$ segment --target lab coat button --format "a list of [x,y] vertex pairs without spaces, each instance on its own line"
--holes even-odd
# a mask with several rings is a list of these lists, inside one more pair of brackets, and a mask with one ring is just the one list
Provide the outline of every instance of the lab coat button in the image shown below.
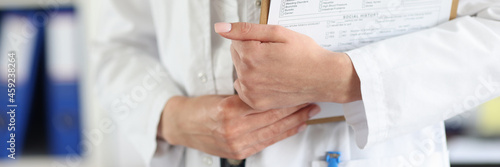
[[207,157],[203,157],[203,161],[207,166],[211,166],[213,163],[212,158],[210,157],[205,156]]
[[206,83],[207,81],[207,75],[205,73],[201,72],[198,74],[198,78],[201,82]]
[[255,5],[258,7],[262,6],[261,5],[261,0],[256,0]]

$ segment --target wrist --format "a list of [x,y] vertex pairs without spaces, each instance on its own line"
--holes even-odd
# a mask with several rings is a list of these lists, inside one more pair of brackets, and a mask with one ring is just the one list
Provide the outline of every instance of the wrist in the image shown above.
[[344,85],[345,94],[344,103],[353,102],[353,101],[362,100],[361,92],[360,81],[359,77],[350,58],[346,53],[342,53],[342,58],[343,56],[344,61],[342,61],[346,70],[344,72],[344,76],[346,79]]
[[178,132],[179,127],[178,129],[177,123],[175,118],[179,118],[177,115],[182,109],[185,104],[189,98],[182,96],[174,96],[169,99],[166,104],[161,115],[160,120],[158,127],[157,136],[166,141],[170,144],[173,145],[177,145],[182,144],[179,142],[183,140],[179,139],[181,133]]
[[361,100],[360,80],[355,70],[351,60],[349,56],[345,53],[335,52],[329,52],[327,57],[328,61],[325,61],[326,68],[325,75],[326,84],[323,90],[321,90],[324,95],[321,101],[326,102],[345,103],[352,102],[357,100]]

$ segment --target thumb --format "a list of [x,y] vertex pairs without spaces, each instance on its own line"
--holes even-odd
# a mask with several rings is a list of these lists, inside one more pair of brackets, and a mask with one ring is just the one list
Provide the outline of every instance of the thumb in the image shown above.
[[227,23],[221,22],[214,25],[215,32],[228,39],[235,40],[243,40],[241,41],[249,40],[253,41],[272,42],[285,42],[286,39],[283,34],[289,30],[281,26],[276,25],[272,25],[256,24],[243,22],[233,23]]

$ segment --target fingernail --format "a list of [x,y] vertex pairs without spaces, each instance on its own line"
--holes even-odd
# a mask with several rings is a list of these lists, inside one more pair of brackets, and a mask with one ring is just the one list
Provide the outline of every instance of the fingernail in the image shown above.
[[321,110],[319,106],[315,106],[314,108],[310,110],[309,115],[310,118],[318,114]]
[[229,23],[221,22],[217,23],[214,26],[215,32],[217,33],[221,33],[230,32],[232,27],[233,26]]
[[301,132],[305,130],[307,126],[305,123],[304,125],[302,125],[298,128],[298,132]]

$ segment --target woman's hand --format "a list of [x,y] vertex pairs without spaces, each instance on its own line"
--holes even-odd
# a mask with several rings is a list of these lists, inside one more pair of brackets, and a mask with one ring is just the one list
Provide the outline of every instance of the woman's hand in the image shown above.
[[177,96],[170,99],[164,108],[158,130],[158,135],[173,145],[181,145],[196,149],[217,156],[233,159],[244,159],[254,154],[275,143],[293,135],[305,129],[306,127],[305,121],[320,111],[319,107],[315,105],[304,104],[294,107],[264,111],[255,110],[246,104],[237,95],[229,96],[210,95],[191,98]]
[[265,25],[246,23],[216,23],[215,30],[222,36],[232,40],[231,50],[233,61],[239,78],[233,83],[241,99],[255,109],[264,110],[275,108],[288,107],[299,104],[315,102],[331,102],[344,103],[361,99],[359,79],[348,56],[344,53],[331,52],[321,47],[310,37],[276,25]]

